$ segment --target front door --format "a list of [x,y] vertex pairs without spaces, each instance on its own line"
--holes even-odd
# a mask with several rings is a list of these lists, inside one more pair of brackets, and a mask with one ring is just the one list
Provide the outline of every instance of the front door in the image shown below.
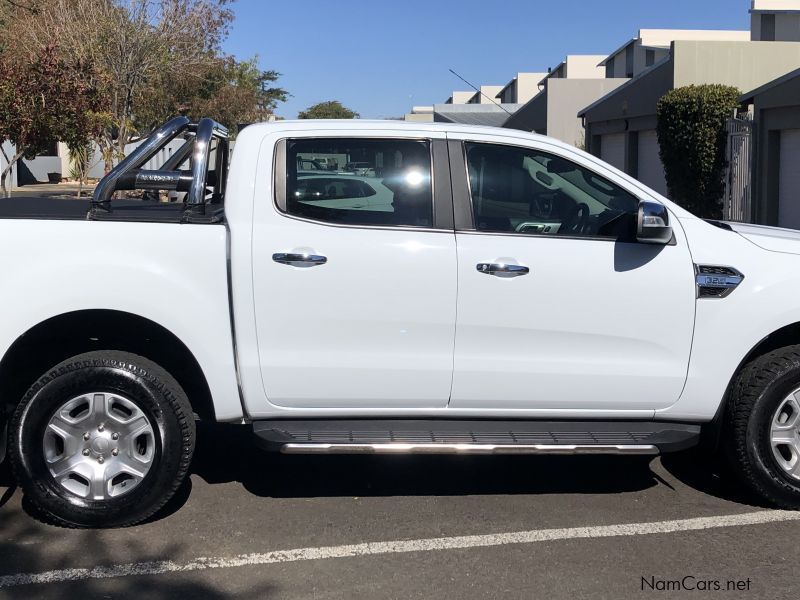
[[279,141],[275,181],[278,192],[275,205],[270,198],[256,204],[253,235],[254,292],[259,358],[266,396],[274,406],[343,409],[445,408],[451,387],[456,299],[456,261],[454,232],[440,227],[434,216],[431,139],[345,138],[298,138]]
[[679,398],[687,373],[694,319],[695,297],[693,264],[681,229],[675,220],[675,244],[664,246],[637,244],[630,237],[639,199],[612,173],[588,159],[553,146],[521,147],[464,142],[469,184],[452,188],[465,188],[473,225],[458,231],[459,291],[451,408],[539,409],[571,414],[613,410],[649,410],[667,407]]

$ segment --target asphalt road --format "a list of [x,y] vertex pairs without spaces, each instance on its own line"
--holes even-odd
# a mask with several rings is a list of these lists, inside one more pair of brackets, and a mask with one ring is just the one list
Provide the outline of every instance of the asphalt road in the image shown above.
[[[6,472],[0,481],[0,598],[228,598],[458,598],[786,598],[798,597],[797,550],[800,528],[796,513],[767,513],[735,488],[712,476],[692,452],[657,459],[600,457],[288,456],[263,454],[251,444],[244,428],[229,426],[202,427],[191,481],[161,515],[145,524],[127,529],[76,531],[45,525],[36,519],[19,491],[13,490]],[[721,591],[675,590],[676,579],[688,587],[721,586]],[[48,573],[49,583],[27,583],[24,574]],[[728,591],[728,580],[744,589]],[[739,523],[754,518],[777,522]],[[497,535],[527,531],[522,537]],[[400,544],[350,545],[396,541]],[[99,566],[106,570],[79,571]]]

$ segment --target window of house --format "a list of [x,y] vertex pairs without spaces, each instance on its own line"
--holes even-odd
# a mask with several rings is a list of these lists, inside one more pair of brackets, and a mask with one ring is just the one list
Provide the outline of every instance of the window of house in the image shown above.
[[614,78],[614,63],[613,59],[610,59],[605,65],[605,77],[608,78]]
[[41,153],[37,154],[37,156],[44,157],[54,157],[58,156],[58,145],[57,141],[53,140],[48,142]]
[[627,78],[633,77],[634,71],[634,47],[632,43],[626,47],[625,53],[626,75]]
[[761,30],[760,41],[775,41],[776,33],[775,35],[776,14],[761,14],[760,19],[760,24]]
[[357,225],[396,225],[427,227],[432,225],[432,194],[430,145],[428,141],[412,140],[314,138],[287,141],[286,212],[293,215],[331,223]]
[[623,238],[631,230],[638,207],[638,199],[612,182],[562,157],[533,149],[478,143],[466,143],[466,150],[475,228],[480,231],[540,235]]
[[655,62],[655,51],[653,50],[649,50],[649,48],[646,52],[645,65],[648,67],[653,66]]

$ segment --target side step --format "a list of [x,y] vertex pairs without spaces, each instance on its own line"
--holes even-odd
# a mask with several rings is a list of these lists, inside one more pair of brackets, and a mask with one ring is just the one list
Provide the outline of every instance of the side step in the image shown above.
[[258,444],[265,449],[290,454],[325,453],[348,454],[356,453],[519,454],[638,454],[651,455],[685,449],[699,443],[701,425],[664,422],[623,421],[517,421],[445,420],[368,420],[310,419],[257,421],[252,424]]

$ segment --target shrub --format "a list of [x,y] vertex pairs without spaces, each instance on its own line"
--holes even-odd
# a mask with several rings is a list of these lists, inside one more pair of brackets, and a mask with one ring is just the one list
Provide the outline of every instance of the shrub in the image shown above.
[[726,123],[738,105],[739,90],[733,87],[715,84],[681,87],[670,91],[659,100],[657,108],[657,132],[660,149],[660,157],[665,169],[666,180],[670,198],[696,215],[705,218],[720,218],[722,211],[722,198],[724,191],[725,151],[727,139]]

